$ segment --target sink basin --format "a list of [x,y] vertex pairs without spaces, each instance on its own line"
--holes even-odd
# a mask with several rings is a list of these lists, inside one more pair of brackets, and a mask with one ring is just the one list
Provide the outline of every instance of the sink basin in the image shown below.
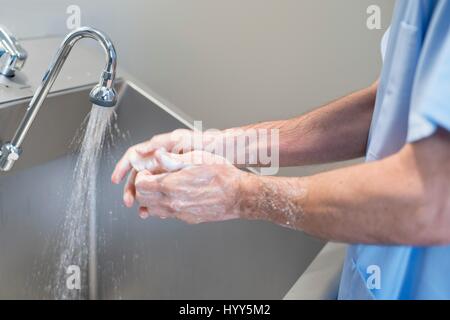
[[[138,217],[136,208],[127,210],[121,202],[123,188],[110,184],[110,176],[116,161],[130,145],[143,141],[156,134],[186,126],[159,105],[133,83],[124,81],[119,84],[121,100],[117,110],[119,127],[122,134],[115,137],[113,145],[105,151],[100,163],[97,193],[97,227],[96,231],[97,251],[95,256],[97,275],[95,282],[97,299],[281,299],[304,271],[322,247],[323,243],[298,232],[261,222],[237,221],[191,226],[178,221],[151,219],[144,221]],[[23,155],[9,174],[0,173],[0,299],[43,299],[52,297],[49,282],[57,267],[56,235],[67,204],[76,154],[70,144],[78,128],[91,108],[88,97],[91,86],[52,93],[42,108],[23,146]],[[27,101],[21,100],[7,104],[0,104],[0,141],[11,137],[25,109]]]

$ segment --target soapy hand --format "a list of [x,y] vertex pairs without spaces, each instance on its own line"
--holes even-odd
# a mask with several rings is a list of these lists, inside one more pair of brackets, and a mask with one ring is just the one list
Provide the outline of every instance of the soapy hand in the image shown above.
[[[117,164],[112,176],[113,183],[118,183],[131,171],[131,179],[137,172],[133,172],[133,168],[139,171],[144,170],[146,165],[152,166],[152,163],[144,160],[147,159],[151,159],[156,151],[159,149],[164,149],[168,152],[172,153],[181,154],[196,150],[205,150],[205,148],[213,146],[223,135],[219,132],[209,132],[205,133],[192,131],[187,129],[179,129],[172,132],[158,135],[149,140],[131,147],[130,147]],[[144,159],[141,163],[140,159]]]
[[130,207],[136,199],[140,206],[140,216],[144,218],[155,216],[162,218],[177,218],[191,224],[236,219],[240,217],[240,183],[248,174],[238,169],[229,163],[224,158],[202,151],[195,151],[182,154],[172,154],[163,149],[159,149],[146,157],[136,156],[131,156],[129,160],[132,170],[124,191],[124,203]]

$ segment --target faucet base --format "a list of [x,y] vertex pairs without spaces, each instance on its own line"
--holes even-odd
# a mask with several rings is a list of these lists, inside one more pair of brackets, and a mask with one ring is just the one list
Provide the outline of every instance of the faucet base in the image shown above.
[[19,158],[21,153],[21,149],[17,147],[10,143],[6,143],[1,147],[0,154],[0,171],[10,171],[12,168],[14,164]]

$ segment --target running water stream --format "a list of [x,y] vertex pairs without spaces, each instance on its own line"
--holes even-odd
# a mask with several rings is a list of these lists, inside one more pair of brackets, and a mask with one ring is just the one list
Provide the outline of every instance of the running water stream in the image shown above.
[[[78,137],[80,145],[78,158],[74,168],[71,191],[68,201],[60,236],[57,241],[59,258],[57,262],[56,273],[52,282],[53,295],[55,299],[95,299],[97,294],[96,281],[96,270],[97,266],[96,259],[96,186],[99,161],[105,141],[106,133],[111,131],[111,123],[115,116],[115,108],[106,108],[93,105],[84,132]],[[78,270],[81,277],[76,278]]]

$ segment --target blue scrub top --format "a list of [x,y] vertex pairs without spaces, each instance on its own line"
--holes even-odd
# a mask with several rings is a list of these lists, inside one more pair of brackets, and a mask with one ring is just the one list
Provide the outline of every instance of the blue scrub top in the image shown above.
[[[384,37],[384,61],[370,133],[366,161],[375,161],[396,153],[406,144],[431,136],[439,127],[450,131],[450,0],[398,0],[390,29]],[[339,299],[450,299],[450,246],[432,247],[386,246],[353,245],[349,247],[342,275],[339,293]]]

